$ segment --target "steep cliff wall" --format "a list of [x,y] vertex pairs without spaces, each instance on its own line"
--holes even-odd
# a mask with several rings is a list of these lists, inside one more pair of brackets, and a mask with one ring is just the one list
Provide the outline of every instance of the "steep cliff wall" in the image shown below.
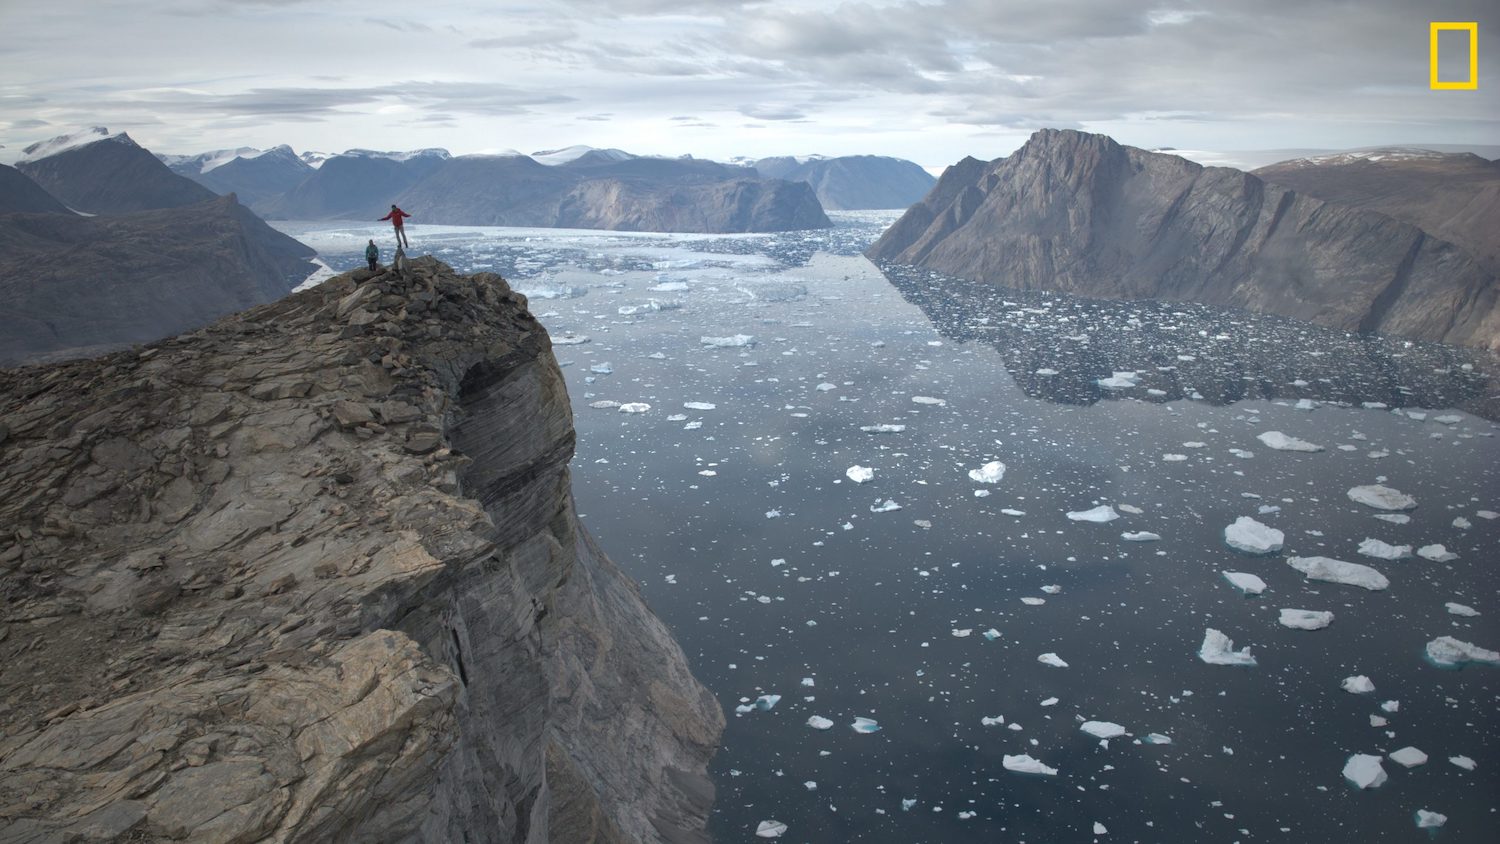
[[0,632],[0,840],[621,842],[700,840],[712,793],[704,771],[724,722],[715,701],[690,675],[682,653],[627,579],[597,548],[577,520],[568,488],[574,433],[565,388],[546,334],[498,275],[460,276],[426,258],[406,277],[356,273],[144,350],[62,365],[0,372],[0,580],[7,610]]
[[1454,344],[1500,349],[1500,282],[1464,250],[1390,217],[1310,198],[1232,168],[1205,168],[1180,158],[1121,146],[1103,135],[1043,129],[1012,156],[986,164],[966,158],[866,252],[872,258],[1020,289],[1046,289],[1104,298],[1155,298],[1231,306],[1303,319],[1346,330],[1373,331]]

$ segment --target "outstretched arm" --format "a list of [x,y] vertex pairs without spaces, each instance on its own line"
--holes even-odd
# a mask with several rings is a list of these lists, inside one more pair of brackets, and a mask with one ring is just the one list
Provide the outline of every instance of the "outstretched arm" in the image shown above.
[[394,212],[385,215],[378,221],[383,221],[390,220]]

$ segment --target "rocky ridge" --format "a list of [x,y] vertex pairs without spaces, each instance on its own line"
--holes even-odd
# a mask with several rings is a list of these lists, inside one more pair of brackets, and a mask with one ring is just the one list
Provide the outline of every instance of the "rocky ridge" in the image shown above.
[[287,841],[699,841],[713,790],[703,773],[724,722],[716,701],[690,675],[682,653],[631,583],[594,544],[573,512],[567,466],[574,438],[566,390],[546,333],[498,275],[460,277],[435,260],[418,258],[407,272],[354,273],[142,350],[0,375],[0,583],[8,611],[0,628],[0,840]]

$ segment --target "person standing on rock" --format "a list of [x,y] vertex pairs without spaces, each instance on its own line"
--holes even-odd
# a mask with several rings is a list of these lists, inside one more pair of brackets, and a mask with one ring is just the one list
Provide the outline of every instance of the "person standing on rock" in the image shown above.
[[373,239],[370,239],[366,248],[365,253],[369,271],[373,272],[377,270],[379,255],[379,250]]
[[392,221],[395,232],[398,247],[404,247],[409,248],[409,243],[404,232],[403,220],[412,216],[400,209],[393,203],[390,212],[379,220],[383,221],[388,220]]

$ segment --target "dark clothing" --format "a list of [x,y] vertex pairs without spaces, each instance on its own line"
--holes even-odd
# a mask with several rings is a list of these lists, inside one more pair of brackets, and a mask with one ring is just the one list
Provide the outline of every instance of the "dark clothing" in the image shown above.
[[368,270],[372,272],[377,271],[378,267],[378,262],[376,258],[367,258]]
[[403,223],[404,219],[413,216],[392,205],[391,211],[386,215],[380,219],[381,221],[390,220],[393,224],[398,247],[402,246],[409,247],[409,242],[406,237]]
[[368,269],[373,272],[377,270],[379,251],[378,247],[373,243],[368,244],[365,253],[368,265]]

